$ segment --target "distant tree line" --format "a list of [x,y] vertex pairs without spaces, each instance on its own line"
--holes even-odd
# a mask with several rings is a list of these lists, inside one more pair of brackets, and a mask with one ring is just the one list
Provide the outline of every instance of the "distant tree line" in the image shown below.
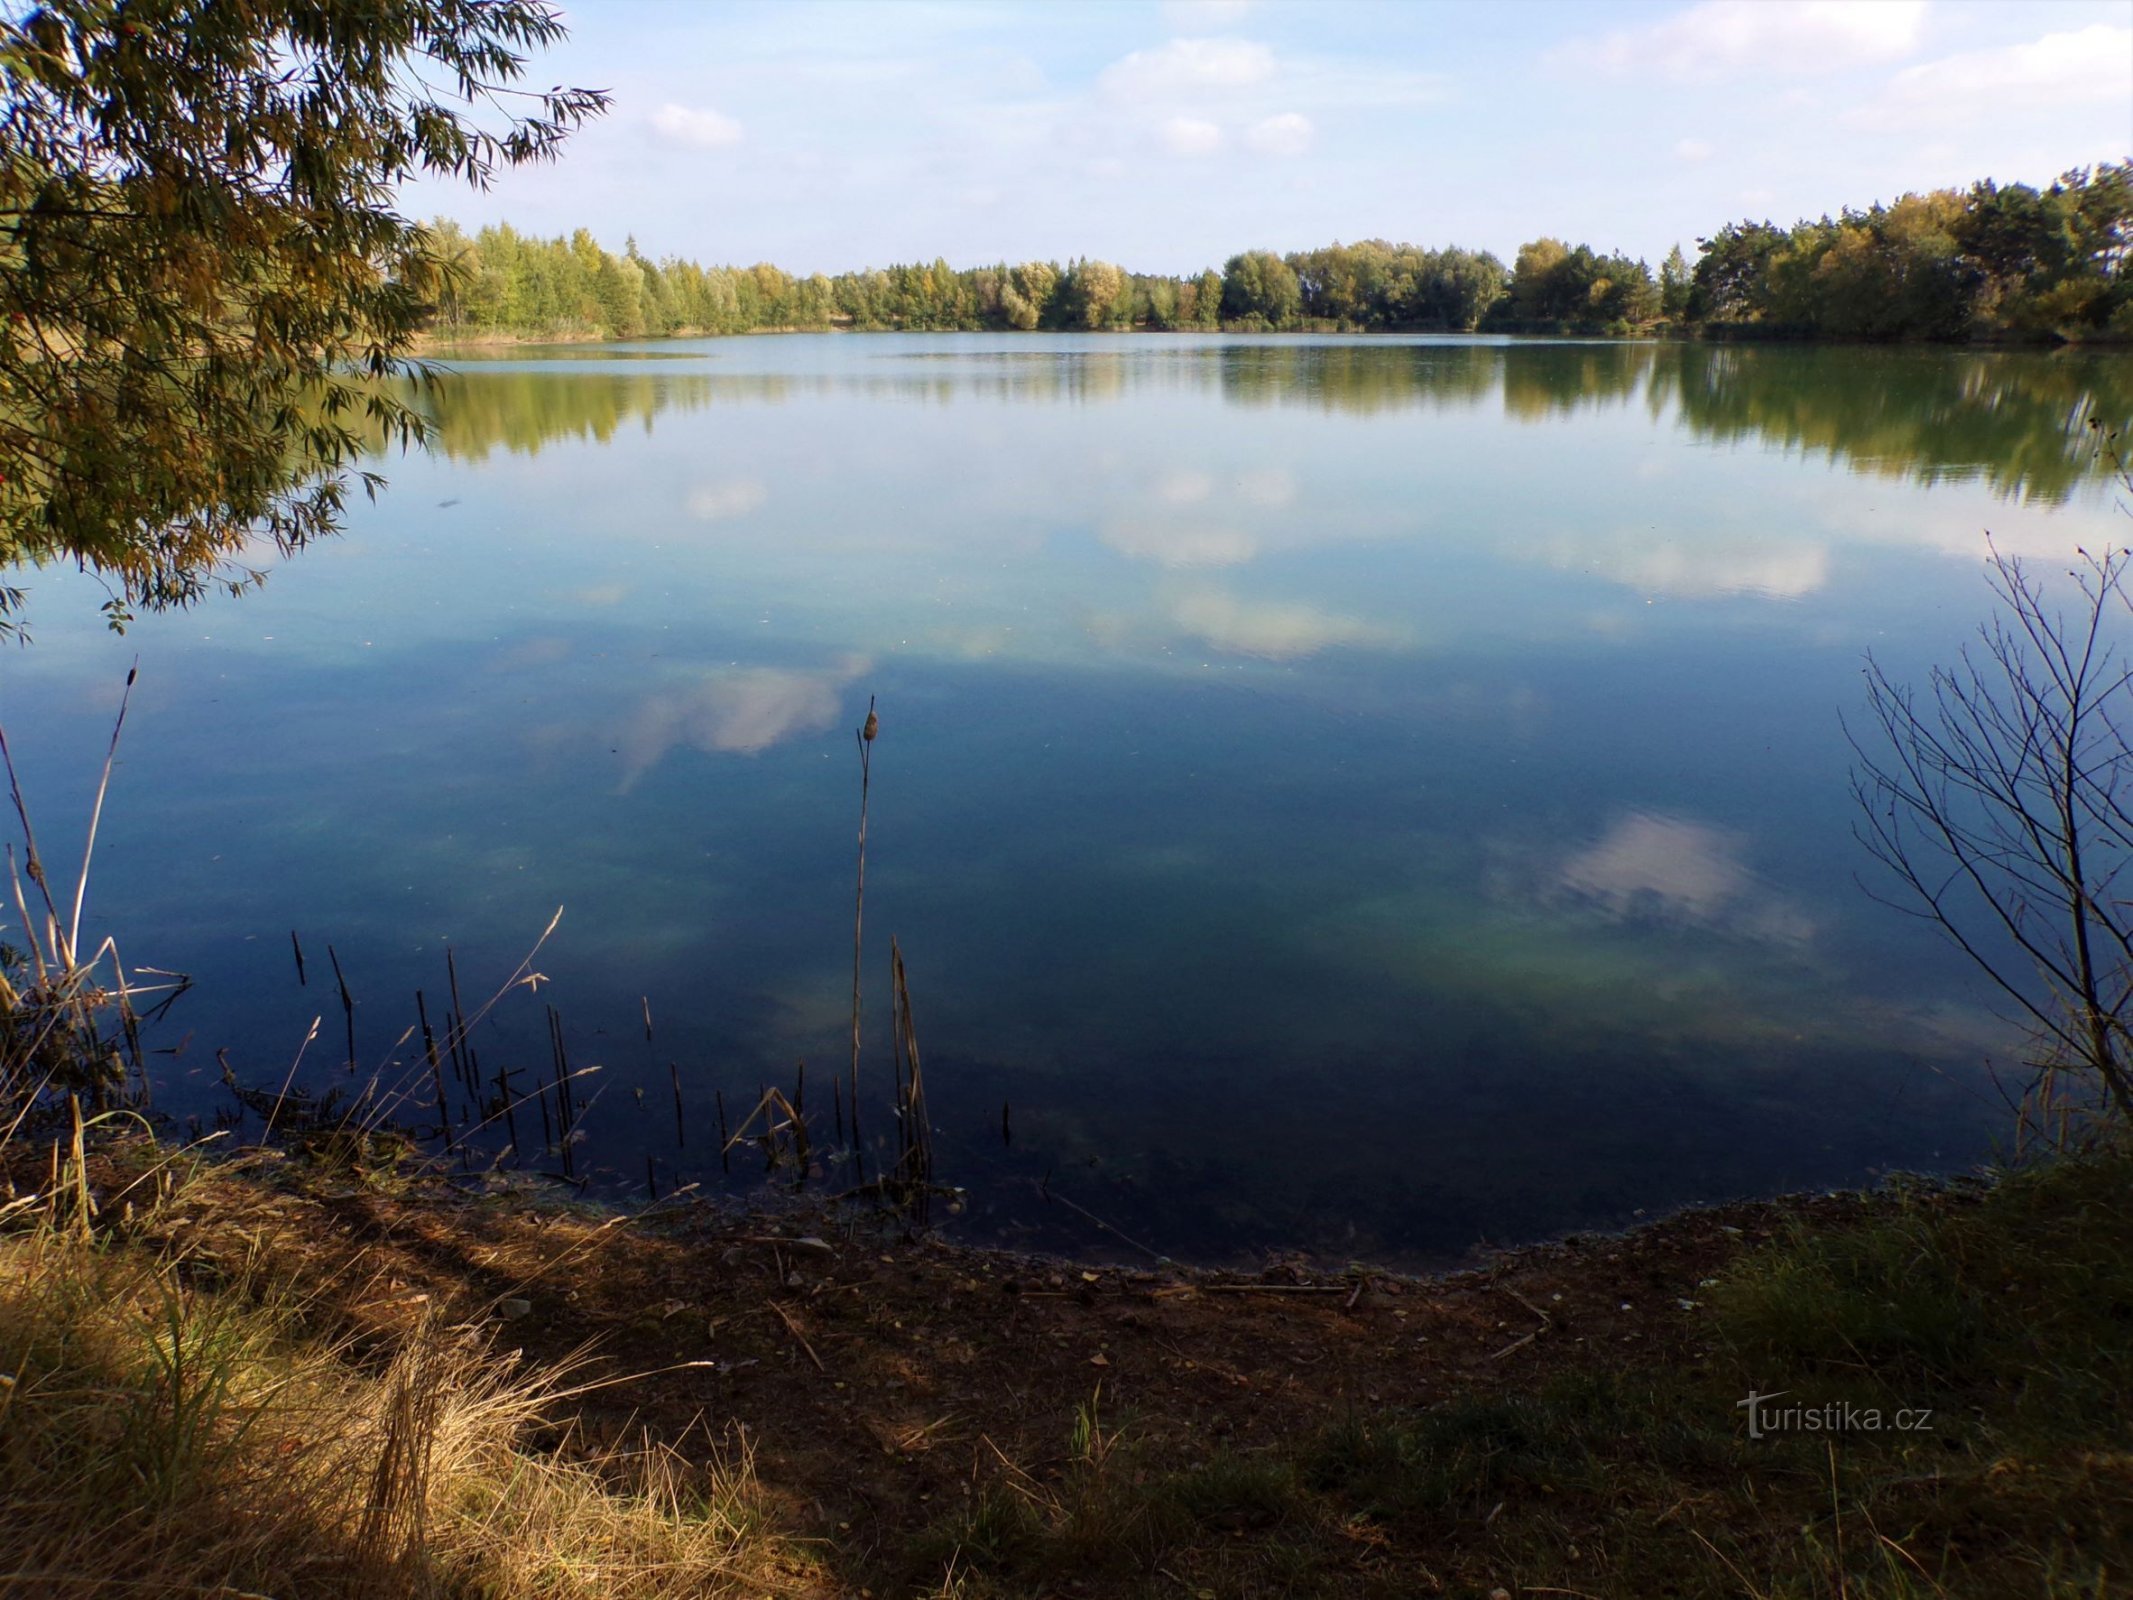
[[1677,307],[1689,320],[1813,337],[1954,339],[1981,333],[2081,336],[2104,333],[2133,338],[2133,160],[2072,171],[2047,188],[1979,182],[1965,192],[1940,190],[1781,229],[1768,222],[1731,223],[1706,241]]
[[1258,250],[1234,256],[1223,270],[1182,277],[1134,273],[1105,261],[1035,262],[956,269],[944,260],[800,279],[770,264],[707,267],[677,258],[653,262],[631,240],[617,256],[581,229],[567,239],[536,239],[499,224],[469,236],[452,222],[432,224],[455,281],[440,301],[435,327],[442,334],[650,336],[839,326],[907,330],[1422,328],[1472,332],[1506,293],[1511,278],[1496,256],[1458,249],[1432,250],[1374,241],[1282,256]]
[[2046,189],[1981,182],[1965,192],[1941,190],[1782,229],[1767,222],[1733,222],[1702,241],[1693,266],[1677,245],[1654,273],[1646,261],[1545,237],[1523,245],[1510,268],[1489,252],[1366,241],[1286,254],[1253,249],[1194,276],[1148,275],[1094,259],[955,269],[944,260],[800,279],[768,264],[734,268],[643,256],[632,239],[617,256],[581,229],[566,239],[533,239],[501,224],[470,235],[446,220],[432,228],[452,272],[433,326],[440,337],[635,337],[840,327],[917,331],[1075,329],[1375,330],[1625,332],[1663,324],[1758,336],[1959,339],[1982,335],[2133,336],[2133,161],[2071,172]]

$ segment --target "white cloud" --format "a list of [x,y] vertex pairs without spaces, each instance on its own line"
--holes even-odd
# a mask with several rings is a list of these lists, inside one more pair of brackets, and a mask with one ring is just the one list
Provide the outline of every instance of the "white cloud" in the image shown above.
[[1308,150],[1315,136],[1315,128],[1309,119],[1300,113],[1290,112],[1268,117],[1255,124],[1246,135],[1246,143],[1259,153],[1285,157],[1299,156]]
[[2078,31],[2048,34],[2030,43],[1967,52],[1916,65],[1897,74],[1876,103],[1860,109],[1849,120],[1860,126],[1887,128],[1951,122],[1967,124],[1979,119],[2100,102],[2120,102],[2133,118],[2133,28],[2097,24]]
[[734,479],[722,482],[700,485],[691,491],[687,500],[687,510],[698,520],[715,521],[741,516],[760,507],[768,498],[767,486],[757,479]]
[[1201,119],[1181,115],[1170,118],[1159,130],[1164,147],[1173,155],[1195,157],[1214,154],[1221,149],[1224,141],[1222,131],[1217,124]]
[[1271,78],[1276,67],[1273,52],[1264,44],[1240,40],[1216,38],[1178,38],[1154,49],[1132,52],[1104,69],[1097,80],[1100,91],[1109,99],[1127,102],[1159,101],[1182,95],[1253,87]]
[[651,121],[655,131],[663,141],[694,149],[722,148],[738,143],[744,131],[738,121],[713,109],[695,108],[669,103],[653,114]]
[[1678,159],[1691,163],[1698,163],[1708,160],[1714,152],[1714,147],[1707,141],[1695,138],[1683,138],[1674,145],[1674,152]]
[[1646,28],[1618,31],[1565,57],[1618,70],[1653,69],[1672,77],[1702,77],[1743,70],[1758,72],[1831,72],[1901,60],[1916,48],[1927,7],[1924,0],[1707,0]]

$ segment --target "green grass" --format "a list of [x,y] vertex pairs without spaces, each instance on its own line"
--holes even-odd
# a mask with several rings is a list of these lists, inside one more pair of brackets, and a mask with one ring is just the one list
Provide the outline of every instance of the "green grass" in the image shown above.
[[[1343,1419],[1295,1447],[1151,1468],[1129,1437],[1075,1454],[1056,1494],[994,1494],[912,1544],[907,1576],[951,1574],[956,1594],[1035,1595],[1070,1580],[1092,1593],[1567,1595],[1795,1600],[2096,1599],[2123,1592],[2133,1561],[2133,1159],[2119,1147],[2012,1174],[1986,1189],[1893,1189],[1853,1225],[1808,1225],[1743,1259],[1703,1296],[1700,1358],[1653,1370],[1568,1369],[1530,1391],[1467,1395],[1425,1410]],[[1880,1431],[1786,1431],[1751,1440],[1738,1402],[1752,1390],[1798,1406],[1880,1413]],[[1895,1430],[1896,1411],[1931,1414],[1926,1426]]]

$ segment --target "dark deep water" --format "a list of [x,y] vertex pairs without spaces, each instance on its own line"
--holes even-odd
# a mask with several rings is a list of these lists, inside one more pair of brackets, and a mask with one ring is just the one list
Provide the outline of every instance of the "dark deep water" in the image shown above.
[[[1058,1194],[1164,1254],[1221,1259],[1277,1245],[1411,1263],[1686,1202],[1975,1162],[2008,1125],[1984,1066],[2017,1044],[1959,960],[1859,889],[1839,713],[1857,710],[1866,649],[1904,676],[1950,656],[1984,614],[1983,533],[2042,561],[2133,532],[2077,436],[2086,405],[2133,414],[2133,360],[2120,356],[1372,339],[804,336],[469,358],[436,397],[438,452],[384,463],[392,487],[336,540],[278,567],[262,591],[104,634],[93,581],[56,572],[31,579],[36,644],[6,661],[0,703],[52,861],[73,853],[127,662],[142,675],[100,842],[89,921],[142,961],[198,980],[158,1035],[161,1106],[212,1119],[222,1046],[245,1082],[275,1089],[316,1015],[299,1082],[347,1081],[329,940],[356,996],[361,1071],[416,1078],[413,991],[441,1012],[447,940],[470,1004],[505,978],[560,904],[567,912],[536,965],[552,981],[508,996],[475,1035],[485,1065],[544,1066],[549,1002],[597,1093],[577,1160],[621,1190],[716,1178],[714,1090],[735,1110],[806,1061],[812,1110],[847,1061],[857,724],[880,697],[868,878],[868,1131],[886,1135],[888,935],[906,952],[945,1180],[968,1187],[968,1231],[1058,1248],[1116,1249]],[[668,1062],[683,1081],[688,1144],[676,1148]],[[311,981],[296,985],[290,930],[303,934]]]

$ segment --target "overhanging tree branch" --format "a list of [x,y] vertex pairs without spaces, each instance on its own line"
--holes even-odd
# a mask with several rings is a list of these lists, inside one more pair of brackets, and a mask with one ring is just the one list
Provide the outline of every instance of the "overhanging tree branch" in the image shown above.
[[[76,560],[114,583],[125,606],[184,603],[215,583],[252,581],[232,559],[256,537],[290,551],[337,527],[356,463],[379,440],[422,438],[425,421],[385,381],[408,372],[405,353],[449,275],[429,232],[393,209],[399,183],[425,172],[484,186],[503,168],[552,158],[565,136],[607,104],[597,90],[516,90],[529,52],[562,38],[560,14],[545,0],[62,0],[0,20],[0,561]],[[426,65],[453,87],[432,91],[419,80]]]
[[[2133,1036],[2125,1020],[2133,1005],[2133,905],[2115,892],[2133,857],[2133,816],[2120,798],[2133,778],[2133,752],[2120,731],[2133,723],[2133,675],[2118,648],[2133,608],[2129,551],[2080,552],[2066,609],[2049,602],[2045,585],[2021,561],[1988,544],[1988,573],[1997,612],[1953,666],[1934,668],[1924,698],[1892,680],[1871,655],[1866,662],[1868,731],[1845,730],[1857,757],[1850,786],[1861,815],[1854,834],[1893,878],[1904,907],[1934,922],[2028,1018],[2051,1048],[2053,1065],[2089,1072],[2117,1115],[2133,1121]],[[2098,441],[2130,491],[2110,435]]]

